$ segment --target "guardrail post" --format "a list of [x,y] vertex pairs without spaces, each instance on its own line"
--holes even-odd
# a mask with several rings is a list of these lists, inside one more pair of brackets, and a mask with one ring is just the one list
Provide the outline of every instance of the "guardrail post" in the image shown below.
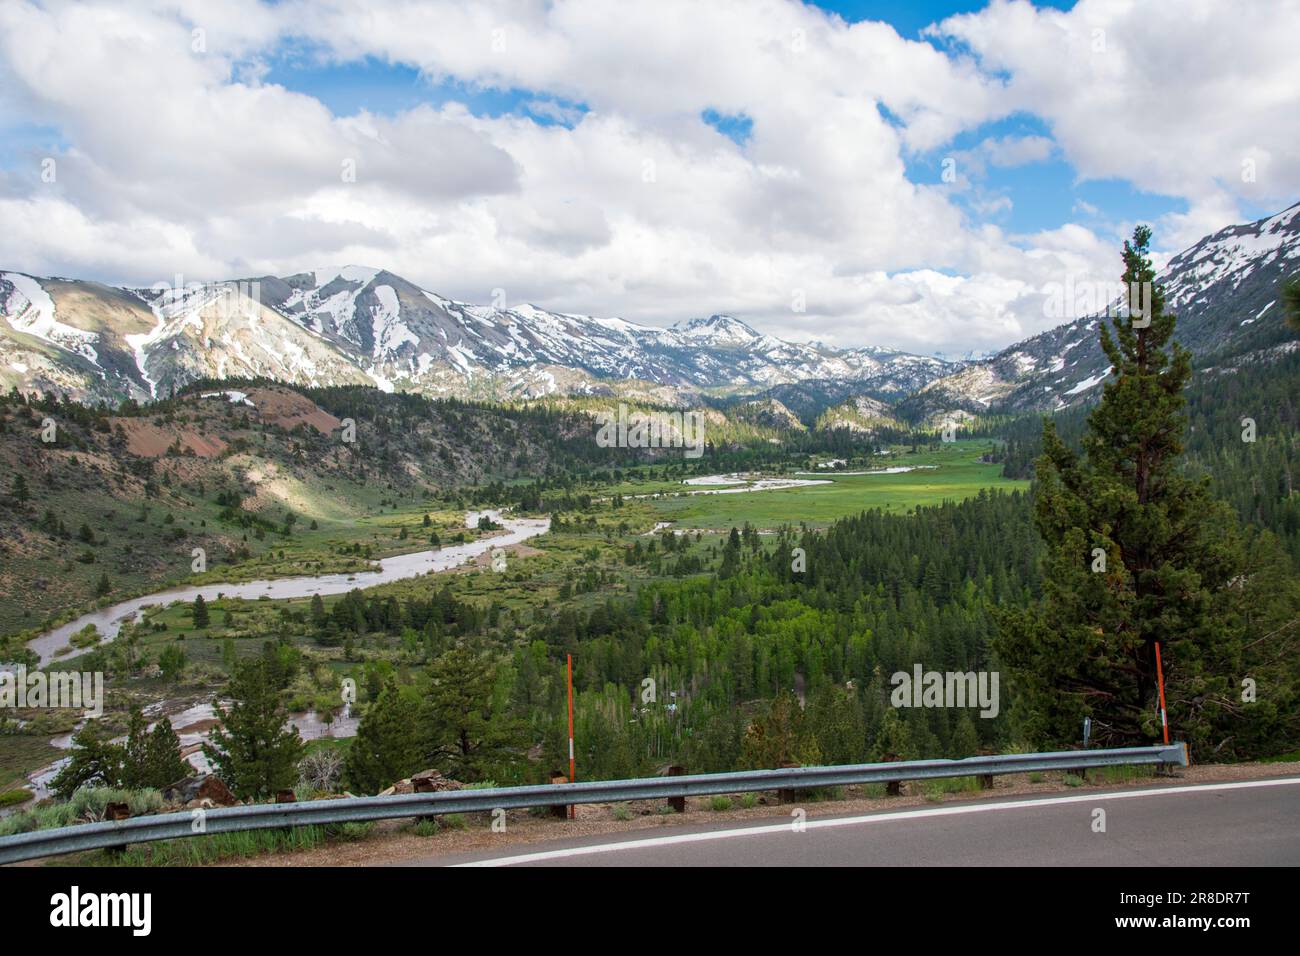
[[[886,781],[886,792],[887,796],[902,796],[902,781]],[[882,756],[882,762],[887,763],[900,762],[901,758],[896,754],[886,754]]]
[[[667,798],[668,805],[677,813],[682,814],[686,812],[686,800],[685,796],[675,796]],[[668,768],[667,772],[667,776],[681,776],[686,775],[686,768],[682,766],[674,765]]]
[[[131,815],[128,802],[111,802],[106,804],[104,814],[104,821],[123,821],[129,819]],[[127,848],[126,844],[104,848],[106,854],[114,858],[119,857],[125,853]]]
[[[800,791],[794,788],[780,788],[778,791],[778,802],[783,803],[793,803],[798,801],[798,795]],[[781,769],[793,769],[802,766],[796,762],[786,762],[781,764]]]
[[[990,773],[986,773],[977,775],[977,782],[980,789],[994,789],[994,774]],[[996,751],[987,749],[977,750],[977,755],[982,757],[991,756],[997,756]]]
[[[566,784],[570,782],[566,774],[561,770],[551,770],[549,780],[552,785]],[[550,806],[551,815],[558,818],[567,819],[569,814],[568,806],[564,804],[559,804]]]

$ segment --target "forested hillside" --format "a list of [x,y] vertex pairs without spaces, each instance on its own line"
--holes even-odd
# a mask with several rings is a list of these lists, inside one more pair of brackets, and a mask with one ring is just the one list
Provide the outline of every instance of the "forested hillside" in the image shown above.
[[[1216,495],[1231,503],[1243,521],[1268,529],[1278,536],[1300,569],[1300,494],[1295,493],[1300,474],[1300,350],[1293,350],[1271,362],[1260,358],[1233,366],[1202,369],[1186,390],[1187,433],[1184,466],[1188,474],[1209,476]],[[1033,462],[1041,452],[1042,417],[1024,416],[1005,425],[1004,475],[1025,479],[1033,476]],[[1073,447],[1079,446],[1091,407],[1080,407],[1052,416],[1062,440]]]

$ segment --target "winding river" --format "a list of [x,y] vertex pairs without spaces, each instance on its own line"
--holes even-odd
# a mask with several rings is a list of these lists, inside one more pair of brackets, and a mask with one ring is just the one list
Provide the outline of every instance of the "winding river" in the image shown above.
[[375,570],[272,579],[247,582],[175,587],[118,603],[87,614],[29,641],[26,647],[40,655],[40,666],[47,666],[59,656],[56,652],[68,646],[71,635],[93,623],[101,635],[100,646],[116,638],[123,623],[136,619],[146,607],[182,602],[191,602],[201,595],[208,603],[220,597],[254,600],[264,597],[276,600],[340,594],[356,588],[366,588],[458,567],[493,549],[516,544],[545,533],[550,528],[550,517],[535,519],[504,517],[499,511],[467,511],[466,528],[476,528],[481,516],[486,515],[505,528],[504,532],[463,544],[393,556],[372,562]]

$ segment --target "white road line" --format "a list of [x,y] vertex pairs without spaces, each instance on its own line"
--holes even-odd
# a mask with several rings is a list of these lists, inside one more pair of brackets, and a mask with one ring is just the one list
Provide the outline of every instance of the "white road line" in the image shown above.
[[[1300,777],[1256,781],[1165,787],[1105,793],[1088,793],[1058,797],[921,809],[843,818],[807,820],[802,824],[805,830],[882,823],[933,817],[1051,806],[1075,803],[1211,792],[1300,784]],[[454,864],[461,867],[500,867],[587,855],[770,834],[795,832],[791,823],[778,824],[684,834],[575,847]]]

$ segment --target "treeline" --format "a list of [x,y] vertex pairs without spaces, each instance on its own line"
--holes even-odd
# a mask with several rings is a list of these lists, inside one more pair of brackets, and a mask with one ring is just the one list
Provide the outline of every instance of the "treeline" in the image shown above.
[[[1215,496],[1229,502],[1242,520],[1276,533],[1294,562],[1300,567],[1300,427],[1300,351],[1294,351],[1270,363],[1246,364],[1236,371],[1204,369],[1185,391],[1187,427],[1183,468],[1186,474],[1208,476]],[[1034,462],[1041,453],[1042,417],[1025,416],[1007,425],[1002,455],[1004,476],[1015,478],[1033,478]],[[1079,450],[1092,406],[1067,410],[1051,418],[1066,446]]]
[[[889,706],[890,675],[921,664],[925,670],[992,670],[990,604],[1027,601],[1038,590],[1037,543],[1024,494],[984,493],[964,503],[918,509],[913,517],[871,512],[839,522],[822,533],[785,528],[773,549],[763,547],[757,534],[735,531],[724,548],[718,577],[654,583],[627,601],[608,600],[583,613],[567,607],[531,630],[532,644],[514,652],[515,689],[511,700],[542,740],[552,761],[565,754],[561,660],[574,653],[580,747],[585,775],[602,777],[649,773],[670,762],[701,771],[732,771],[757,758],[755,734],[766,740],[763,760],[804,760],[810,751],[836,763],[882,756],[935,757],[1004,745],[1009,737],[1004,715],[983,720],[972,710],[957,713],[945,708],[895,710]],[[803,700],[805,707],[791,707],[787,695]]]

